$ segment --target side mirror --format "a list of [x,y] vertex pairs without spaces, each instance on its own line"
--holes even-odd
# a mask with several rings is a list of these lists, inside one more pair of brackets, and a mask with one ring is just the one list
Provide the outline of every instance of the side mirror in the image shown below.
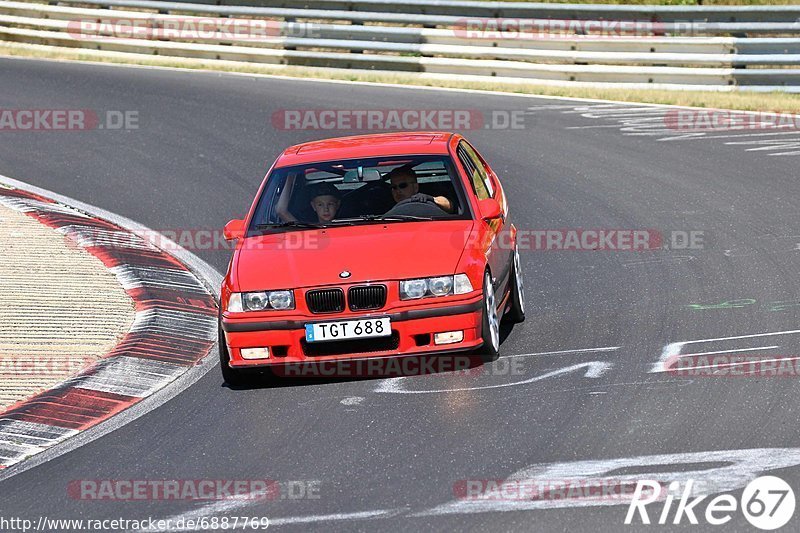
[[235,219],[228,222],[225,226],[223,230],[223,235],[226,240],[231,240],[240,239],[244,237],[245,233],[245,221],[240,219]]
[[488,221],[503,217],[499,203],[493,198],[479,200],[479,209],[481,218]]

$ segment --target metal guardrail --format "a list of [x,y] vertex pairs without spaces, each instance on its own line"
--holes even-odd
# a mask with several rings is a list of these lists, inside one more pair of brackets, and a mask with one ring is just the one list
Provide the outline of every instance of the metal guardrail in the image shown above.
[[[417,14],[318,10],[285,7],[210,6],[205,4],[143,0],[59,0],[65,6],[0,0],[0,40],[42,45],[176,57],[329,68],[410,72],[444,76],[491,77],[496,80],[559,83],[606,83],[656,85],[677,88],[695,87],[746,86],[800,90],[800,51],[800,38],[686,37],[663,31],[668,25],[658,25],[658,35],[614,38],[588,35],[560,35],[556,38],[516,39],[501,32],[489,38],[478,37],[457,29],[464,16],[426,15],[437,19],[436,28],[408,26],[421,20]],[[220,29],[232,17],[285,19],[273,23],[271,35],[256,39],[221,31],[200,34],[170,34],[167,41],[129,33],[134,39],[111,35],[133,25],[164,29],[190,16],[219,17]],[[454,2],[450,0],[405,0],[397,9],[452,8],[454,4],[464,5],[466,10],[508,7],[513,2]],[[711,36],[732,25],[765,34],[796,26],[793,22],[748,22],[709,23]],[[84,35],[77,31],[79,21],[114,21],[113,29],[101,29],[94,35]],[[394,26],[362,24],[372,15],[404,18]],[[302,5],[351,6],[341,0],[303,0]],[[768,6],[770,15],[800,12],[799,6]],[[303,26],[314,30],[312,35],[294,36],[299,20],[314,21]],[[389,0],[366,0],[357,4],[361,8],[381,5]],[[520,4],[526,10],[559,4]],[[588,13],[594,9],[618,6],[588,6]],[[761,17],[765,11],[746,10]],[[624,6],[644,8],[676,6]],[[295,5],[293,0],[282,4]]]
[[451,0],[311,0],[185,0],[185,2],[226,5],[263,6],[348,11],[369,11],[410,14],[447,15],[460,17],[578,19],[642,20],[667,22],[704,20],[710,22],[792,22],[800,20],[800,5],[711,6],[693,5],[682,6],[677,5],[572,4],[493,1]]
[[[177,12],[182,13],[190,12],[199,14],[238,17],[251,17],[284,18],[288,20],[328,20],[347,21],[354,24],[379,23],[413,24],[428,27],[443,27],[460,25],[472,16],[393,12],[374,12],[355,10],[337,10],[231,5],[210,5],[201,3],[152,0],[56,0],[63,4],[88,4],[111,8],[123,8],[150,9],[163,13]],[[695,32],[701,29],[704,35],[763,33],[800,33],[800,20],[788,17],[777,21],[762,22],[758,21],[735,22],[704,21],[690,18],[663,22],[658,28],[663,32],[669,34],[683,34]],[[606,16],[588,17],[574,17],[580,20],[607,20],[611,17]],[[543,19],[547,17],[533,17],[529,16],[522,19]]]

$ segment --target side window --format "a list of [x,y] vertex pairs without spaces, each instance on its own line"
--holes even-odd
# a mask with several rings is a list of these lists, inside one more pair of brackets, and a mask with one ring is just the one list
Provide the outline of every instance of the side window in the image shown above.
[[457,153],[462,164],[469,174],[476,196],[480,199],[485,199],[494,196],[494,190],[490,179],[482,163],[475,152],[469,145],[462,141],[458,146]]

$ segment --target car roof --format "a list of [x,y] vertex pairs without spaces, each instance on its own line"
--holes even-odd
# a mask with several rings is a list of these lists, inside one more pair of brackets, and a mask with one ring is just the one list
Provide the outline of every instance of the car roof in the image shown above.
[[404,155],[448,154],[448,142],[454,134],[449,132],[398,132],[394,133],[376,134],[334,138],[300,144],[289,147],[279,156],[275,166],[280,167],[299,165],[323,161],[385,156]]

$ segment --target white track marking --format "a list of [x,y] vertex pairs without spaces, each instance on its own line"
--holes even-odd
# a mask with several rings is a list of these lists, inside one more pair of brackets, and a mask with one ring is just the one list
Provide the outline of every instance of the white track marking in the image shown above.
[[[172,532],[197,531],[197,528],[177,527],[177,523],[185,523],[190,520],[196,522],[205,517],[220,516],[232,516],[235,512],[255,504],[264,504],[263,491],[259,491],[237,498],[212,502],[185,512],[157,519],[167,521],[173,526],[164,530]],[[360,520],[393,516],[406,511],[404,508],[344,513],[299,516],[270,519],[269,526],[310,523],[337,521]],[[151,531],[146,529],[136,530],[142,532]]]
[[[690,341],[684,341],[672,343],[665,346],[658,361],[654,363],[649,373],[660,373],[669,371],[665,364],[668,361],[679,357],[684,346],[688,344],[693,344],[722,341],[756,338],[784,335],[799,334],[800,330],[790,330],[786,331],[774,332],[716,338],[705,339]],[[747,348],[750,350],[756,349],[754,348]]]
[[692,366],[691,370],[706,368],[714,368],[719,369],[724,368],[741,366],[754,364],[769,363],[776,363],[786,361],[791,361],[800,360],[800,357],[784,357],[780,358],[764,359],[752,361],[740,362],[736,362],[721,364],[710,365]]
[[[785,131],[795,129],[793,125],[777,124],[762,120],[763,127],[759,129],[744,128],[710,129],[706,131],[681,130],[669,125],[669,109],[690,109],[677,106],[650,106],[638,103],[620,104],[579,105],[570,110],[560,111],[565,114],[576,114],[585,119],[599,122],[599,123],[565,127],[570,130],[593,129],[616,129],[625,136],[648,136],[658,142],[665,141],[683,141],[715,139],[742,139],[782,135],[797,135],[797,131]],[[728,141],[723,144],[734,146],[744,146],[746,151],[765,152],[770,156],[792,156],[800,154],[800,139],[789,139],[785,140],[746,140]],[[712,110],[704,109],[704,113],[717,111],[745,116],[753,116],[759,112],[734,110]],[[530,108],[531,114],[536,114],[536,108]]]
[[764,337],[781,335],[794,334],[800,333],[800,330],[786,330],[786,331],[751,334],[736,336],[713,338],[689,341],[684,341],[683,344],[692,344],[710,342],[729,340],[734,340],[743,339]]
[[[474,513],[620,505],[627,505],[632,497],[632,493],[610,494],[605,497],[585,496],[579,493],[574,497],[529,499],[502,497],[502,487],[506,484],[513,487],[521,483],[536,484],[540,479],[546,489],[551,481],[564,483],[571,482],[580,487],[590,483],[601,484],[605,482],[634,484],[642,478],[683,482],[695,480],[692,496],[706,495],[735,491],[763,473],[800,464],[800,448],[759,449],[729,450],[667,454],[600,460],[591,460],[544,464],[533,464],[512,474],[498,487],[492,487],[486,492],[463,499],[458,499],[412,515],[416,517]],[[625,474],[618,473],[624,469],[632,472]],[[685,469],[675,468],[685,465]],[[721,466],[707,466],[717,464]]]
[[[691,497],[735,491],[743,487],[753,479],[764,473],[800,465],[800,448],[761,448],[753,449],[708,451],[652,455],[607,459],[532,464],[513,473],[500,484],[464,499],[458,499],[411,514],[410,517],[423,517],[480,513],[599,506],[628,505],[632,495],[627,492],[599,499],[596,495],[568,494],[564,497],[532,499],[502,499],[502,487],[508,485],[513,488],[521,483],[549,489],[552,483],[574,483],[576,487],[614,483],[634,484],[643,477],[684,483],[690,479],[695,481]],[[407,508],[397,508],[345,513],[311,515],[270,519],[270,526],[340,521],[382,519],[400,515],[408,512]],[[239,499],[217,502],[166,518],[174,524],[179,520],[197,520],[203,517],[225,514],[252,505],[252,501]],[[168,531],[196,531],[192,529],[174,527]],[[620,474],[621,469],[631,473]],[[491,475],[482,477],[497,478]]]
[[747,146],[757,146],[752,148],[746,148],[747,152],[775,150],[792,150],[790,151],[781,151],[767,154],[771,156],[796,155],[799,153],[796,149],[800,148],[800,138],[794,139],[764,140],[728,142],[724,143],[728,145]]
[[359,397],[355,396],[357,397],[349,397],[341,400],[340,402],[341,404],[351,406],[355,405],[359,405],[363,402],[365,398],[363,397]]
[[[772,136],[781,135],[798,135],[797,129],[793,131],[781,131],[771,132],[749,133],[738,134],[720,135],[707,135],[702,138],[704,139],[726,139],[733,138],[756,137]],[[658,139],[662,141],[668,141],[672,139]]]
[[616,346],[617,347],[607,347],[583,349],[565,350],[535,353],[523,354],[519,354],[503,356],[503,358],[528,357],[535,356],[547,356],[567,354],[588,353],[616,351],[621,347]]
[[452,392],[494,389],[528,384],[580,370],[585,368],[586,371],[583,377],[590,378],[599,378],[612,367],[612,363],[597,361],[592,361],[573,365],[520,381],[515,382],[492,385],[458,388],[427,390],[408,390],[402,387],[402,380],[408,379],[408,377],[401,377],[385,379],[379,383],[373,392],[380,393],[419,394],[447,393]]
[[[179,514],[171,515],[162,520],[169,520],[171,524],[176,524],[180,521],[185,521],[190,520],[197,521],[205,517],[230,515],[237,510],[251,505],[255,502],[263,503],[264,491],[260,490],[232,499],[228,499],[212,502]],[[197,528],[188,529],[186,528],[172,527],[164,531],[198,531]],[[139,531],[151,531],[146,529],[136,530]]]
[[771,154],[767,154],[770,156],[791,156],[800,155],[800,151],[792,151],[788,152],[786,152]]
[[381,510],[345,513],[340,513],[324,515],[316,515],[289,517],[270,519],[270,526],[275,526],[293,524],[298,524],[337,521],[360,520],[376,518],[386,518],[397,515],[407,510],[405,509],[388,509]]
[[615,124],[610,124],[608,125],[594,125],[574,126],[568,127],[564,129],[571,130],[577,130],[600,129],[615,129],[620,127]]
[[757,350],[776,349],[781,346],[776,345],[771,346],[761,346],[757,347],[715,351],[692,353],[682,354],[677,357],[681,358],[688,357],[713,355],[729,353],[745,352],[750,351]]

